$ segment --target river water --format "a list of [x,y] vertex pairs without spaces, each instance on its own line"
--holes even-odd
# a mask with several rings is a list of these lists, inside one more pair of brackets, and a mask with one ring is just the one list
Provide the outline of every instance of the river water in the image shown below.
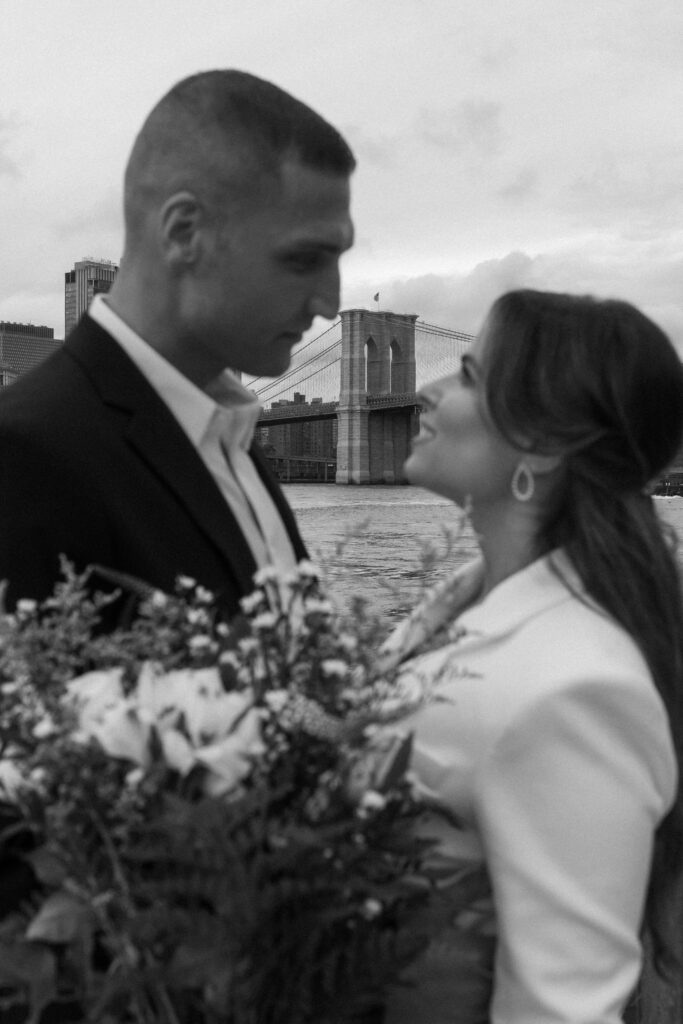
[[[426,579],[421,567],[421,551],[427,544],[439,553],[430,580],[435,579],[472,557],[476,547],[472,534],[467,528],[447,551],[444,529],[454,536],[458,533],[458,509],[449,501],[420,488],[409,486],[339,486],[331,484],[285,484],[285,493],[296,514],[301,531],[313,559],[323,564],[331,587],[343,602],[356,593],[369,596],[373,606],[392,619],[403,614],[415,603]],[[683,543],[683,497],[655,498],[661,516],[675,527]]]

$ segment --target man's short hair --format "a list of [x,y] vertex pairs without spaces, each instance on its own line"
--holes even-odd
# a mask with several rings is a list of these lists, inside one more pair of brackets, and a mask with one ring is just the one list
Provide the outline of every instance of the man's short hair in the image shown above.
[[238,70],[213,70],[196,74],[177,83],[150,112],[135,142],[126,170],[125,189],[126,230],[133,234],[151,198],[185,188],[204,193],[202,197],[215,203],[243,202],[257,191],[264,179],[276,180],[283,163],[290,158],[325,173],[347,176],[355,169],[355,157],[339,132],[312,109],[272,83]]

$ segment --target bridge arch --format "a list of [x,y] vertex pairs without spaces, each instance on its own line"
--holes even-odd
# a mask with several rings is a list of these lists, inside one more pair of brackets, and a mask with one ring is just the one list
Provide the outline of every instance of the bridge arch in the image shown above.
[[414,425],[414,405],[405,407],[390,401],[388,397],[414,393],[416,388],[415,343],[416,314],[400,314],[359,309],[342,310],[341,390],[338,412],[337,483],[396,482],[401,476],[401,467],[407,456]]

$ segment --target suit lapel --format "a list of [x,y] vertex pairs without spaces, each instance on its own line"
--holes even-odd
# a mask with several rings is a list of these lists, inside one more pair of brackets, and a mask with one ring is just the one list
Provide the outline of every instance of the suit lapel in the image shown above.
[[251,551],[217,485],[186,435],[163,401],[123,350],[108,334],[86,315],[64,345],[64,351],[79,362],[106,405],[121,412],[121,433],[129,445],[163,483],[170,494],[187,510],[197,527],[211,542],[230,567],[245,592],[252,590],[252,577],[256,567]]
[[253,443],[250,449],[249,453],[256,467],[262,481],[269,493],[284,523],[298,560],[308,558],[308,553],[301,537],[293,514],[276,479],[272,473],[265,457],[259,447]]

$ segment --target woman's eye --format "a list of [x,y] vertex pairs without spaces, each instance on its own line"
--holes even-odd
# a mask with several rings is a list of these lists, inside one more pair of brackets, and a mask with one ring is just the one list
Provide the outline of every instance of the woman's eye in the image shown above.
[[467,360],[463,360],[461,364],[459,375],[461,381],[466,384],[475,384],[475,377],[471,366]]

